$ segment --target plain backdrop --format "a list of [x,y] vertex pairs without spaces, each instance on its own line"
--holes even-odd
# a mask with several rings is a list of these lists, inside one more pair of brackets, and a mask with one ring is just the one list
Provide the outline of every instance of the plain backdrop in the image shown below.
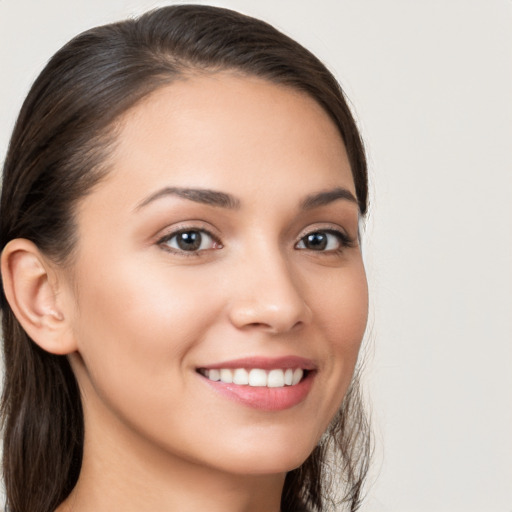
[[[365,385],[370,398],[376,439],[375,461],[364,512],[512,512],[512,4],[510,0],[229,0],[208,2],[236,9],[269,21],[315,52],[338,77],[350,98],[368,148],[372,186],[372,204],[363,239],[371,293],[371,321],[366,346]],[[0,0],[0,161],[4,159],[13,122],[30,85],[49,57],[72,36],[89,27],[134,15],[152,7],[172,3],[137,0]]]

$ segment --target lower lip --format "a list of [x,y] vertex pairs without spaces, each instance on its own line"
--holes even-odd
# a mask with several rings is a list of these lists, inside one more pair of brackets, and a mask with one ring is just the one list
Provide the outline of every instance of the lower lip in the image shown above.
[[216,391],[229,399],[255,409],[266,411],[279,411],[288,409],[293,407],[305,400],[312,386],[315,372],[310,371],[299,383],[293,386],[287,386],[274,388],[264,387],[255,387],[247,385],[240,385],[224,383],[217,381],[212,381],[201,375],[199,375],[202,379]]

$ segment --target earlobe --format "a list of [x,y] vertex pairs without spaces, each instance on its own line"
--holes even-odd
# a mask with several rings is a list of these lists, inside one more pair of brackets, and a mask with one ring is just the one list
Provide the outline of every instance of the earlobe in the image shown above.
[[42,254],[35,244],[25,239],[16,239],[10,241],[3,250],[1,260],[1,271],[5,294],[8,302],[14,314],[27,334],[35,343],[48,352],[62,355],[76,351],[76,345],[64,309],[65,297],[62,296],[55,269]]

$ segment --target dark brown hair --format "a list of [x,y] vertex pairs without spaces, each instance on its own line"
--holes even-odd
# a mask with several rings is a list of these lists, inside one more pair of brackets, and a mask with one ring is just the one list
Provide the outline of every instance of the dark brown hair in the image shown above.
[[[229,70],[261,78],[305,92],[320,104],[338,127],[350,160],[360,211],[364,215],[367,208],[367,174],[364,150],[357,128],[340,87],[326,67],[307,50],[266,23],[229,10],[205,6],[182,5],[162,8],[133,19],[92,29],[76,37],[54,55],[33,85],[23,105],[12,136],[4,166],[0,216],[0,250],[13,238],[26,238],[35,243],[43,253],[63,265],[72,262],[75,243],[74,210],[77,201],[89,192],[108,171],[103,164],[115,139],[114,123],[120,116],[153,91],[190,73]],[[1,409],[4,434],[3,471],[9,512],[53,512],[72,490],[80,473],[84,430],[79,388],[66,357],[45,352],[29,339],[12,312],[2,292],[5,377]],[[342,486],[346,492],[339,500],[350,511],[358,509],[369,457],[368,429],[355,377],[340,410],[318,447],[300,467],[287,473],[282,500],[282,512],[292,512],[304,504],[317,511],[327,510],[335,499],[328,489]]]

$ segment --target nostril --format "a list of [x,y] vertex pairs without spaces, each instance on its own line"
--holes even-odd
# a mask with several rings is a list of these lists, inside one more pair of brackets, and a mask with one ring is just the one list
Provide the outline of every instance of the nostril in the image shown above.
[[241,330],[249,330],[254,329],[267,331],[271,333],[276,334],[283,332],[288,332],[297,330],[301,328],[304,324],[304,322],[300,321],[297,322],[290,327],[286,322],[277,322],[275,321],[266,323],[262,322],[254,322],[241,326]]

